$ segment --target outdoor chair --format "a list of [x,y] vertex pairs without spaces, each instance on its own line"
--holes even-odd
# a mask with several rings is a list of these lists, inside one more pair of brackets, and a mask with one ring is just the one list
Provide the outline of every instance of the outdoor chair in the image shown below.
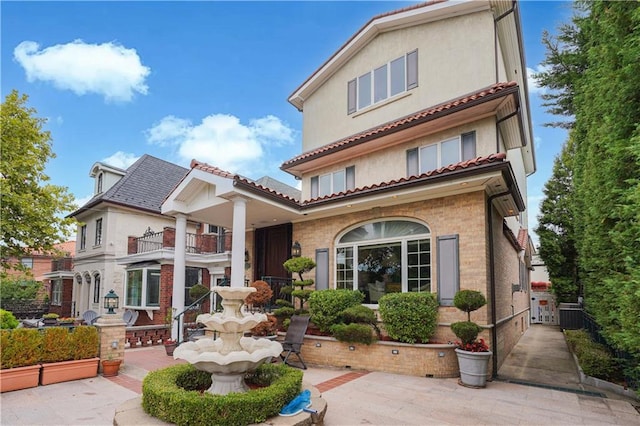
[[126,327],[130,327],[134,325],[138,318],[139,314],[139,312],[134,310],[125,310],[124,314],[123,315],[123,320],[126,324]]
[[95,322],[99,317],[97,313],[95,311],[91,310],[86,310],[82,315],[82,317],[86,325],[93,325]]
[[[308,316],[301,316],[295,315],[291,317],[290,324],[287,330],[285,338],[282,343],[283,351],[280,356],[284,364],[286,364],[297,368],[308,369],[302,357],[300,352],[304,337],[309,323],[310,317]],[[288,361],[291,354],[296,355],[302,366],[292,364]]]

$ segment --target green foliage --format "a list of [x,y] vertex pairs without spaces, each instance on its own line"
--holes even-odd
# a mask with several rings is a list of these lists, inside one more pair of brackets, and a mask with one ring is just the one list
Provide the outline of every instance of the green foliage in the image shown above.
[[55,313],[47,313],[43,315],[43,319],[57,319],[59,318],[59,314]]
[[202,284],[196,284],[189,288],[189,295],[193,303],[201,297],[209,293],[209,288],[208,288]]
[[48,327],[43,331],[42,352],[41,361],[44,363],[48,363],[71,360],[72,358],[71,350],[70,331],[65,327]]
[[434,294],[422,292],[411,292],[409,293],[389,293],[380,298],[379,303],[379,310],[385,329],[390,337],[398,341],[408,343],[427,343],[435,332],[437,326],[438,304]]
[[178,387],[188,391],[204,391],[210,388],[212,384],[211,374],[205,371],[198,370],[194,369],[189,369],[176,377],[176,382],[175,382]]
[[3,309],[0,309],[0,329],[15,329],[19,324],[19,322],[12,313]]
[[341,313],[348,308],[359,304],[364,300],[364,296],[360,291],[346,290],[338,290],[328,289],[326,290],[314,291],[309,298],[309,307],[311,320],[322,332],[329,332],[331,326],[340,322]]
[[371,324],[377,324],[377,317],[374,310],[366,306],[358,304],[358,305],[350,306],[341,312],[341,320],[346,324],[356,323]]
[[283,267],[289,272],[293,273],[297,273],[300,281],[304,281],[303,274],[310,271],[316,267],[316,263],[311,259],[307,257],[293,257],[284,262]]
[[481,292],[473,290],[460,290],[455,294],[453,303],[455,307],[462,311],[467,313],[468,321],[470,321],[470,312],[477,310],[487,304],[485,296]]
[[280,307],[282,308],[278,308],[273,311],[273,315],[274,315],[279,318],[289,318],[295,314],[295,309],[292,307]]
[[[51,145],[50,132],[41,130],[46,120],[35,116],[36,110],[26,106],[28,98],[14,90],[6,96],[0,110],[0,121],[2,154],[0,158],[0,174],[2,178],[2,187],[0,205],[0,215],[2,222],[0,239],[3,243],[2,258],[21,257],[25,254],[25,247],[35,251],[53,252],[55,243],[66,239],[71,234],[70,227],[76,221],[72,218],[66,218],[63,213],[72,211],[75,207],[73,203],[73,197],[65,187],[48,184],[49,178],[44,172],[48,160],[55,157]],[[2,266],[7,269],[16,268],[2,259]],[[22,266],[19,262],[17,268]]]
[[339,341],[351,343],[359,343],[369,345],[373,343],[376,340],[372,332],[372,328],[368,324],[351,323],[349,324],[335,324],[330,327],[330,330],[333,336]]
[[587,331],[583,330],[566,330],[565,334],[568,345],[577,358],[580,366],[585,374],[594,377],[606,380],[610,379],[616,368],[616,364],[614,359],[605,346],[592,341]]
[[476,340],[478,335],[482,329],[480,326],[473,322],[466,321],[462,322],[451,323],[451,328],[454,333],[460,340],[463,346],[471,345]]
[[69,344],[71,348],[71,357],[75,360],[92,358],[97,356],[99,352],[99,335],[96,327],[92,326],[78,326],[69,334]]
[[[264,364],[258,368],[253,380],[264,383],[269,382],[270,386],[243,393],[232,393],[225,395],[213,395],[206,392],[202,394],[197,391],[184,389],[176,385],[178,381],[183,382],[188,381],[189,375],[198,375],[202,373],[191,373],[196,370],[189,364],[182,364],[151,372],[144,378],[142,404],[145,412],[164,421],[180,425],[244,425],[264,422],[268,418],[274,416],[301,391],[302,371],[280,364]],[[179,377],[187,375],[187,379]],[[196,380],[204,381],[204,378]]]
[[2,277],[0,280],[0,305],[7,301],[14,300],[33,300],[37,299],[39,294],[43,291],[43,284],[34,280],[23,277]]
[[42,350],[42,336],[37,329],[18,328],[13,330],[0,330],[0,368],[4,369],[9,368],[20,367],[38,364],[40,362]]

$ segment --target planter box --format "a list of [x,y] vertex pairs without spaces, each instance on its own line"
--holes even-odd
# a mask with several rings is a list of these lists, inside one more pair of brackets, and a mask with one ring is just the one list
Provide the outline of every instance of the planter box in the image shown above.
[[343,368],[347,366],[354,369],[361,369],[416,376],[440,378],[449,378],[458,377],[459,371],[454,345],[444,344],[412,344],[384,341],[379,341],[371,345],[355,344],[340,342],[331,337],[306,335],[301,350],[303,358],[307,363]]
[[41,384],[44,385],[87,378],[96,377],[98,374],[99,357],[81,360],[76,360],[42,364],[42,373]]
[[41,364],[36,365],[6,369],[0,370],[0,392],[5,392],[34,387],[38,387]]

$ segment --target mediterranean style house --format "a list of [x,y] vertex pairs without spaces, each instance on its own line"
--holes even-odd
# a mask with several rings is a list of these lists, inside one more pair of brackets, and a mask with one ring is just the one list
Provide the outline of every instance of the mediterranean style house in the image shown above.
[[190,256],[183,243],[190,223],[213,223],[232,231],[231,286],[242,286],[246,279],[283,275],[282,263],[290,257],[292,244],[300,245],[303,256],[314,258],[318,266],[309,274],[318,289],[359,289],[366,295],[365,303],[376,309],[380,296],[392,292],[432,292],[440,303],[436,342],[454,341],[449,324],[465,318],[453,305],[453,297],[459,289],[477,289],[487,296],[488,305],[472,314],[472,319],[484,327],[483,335],[493,352],[494,373],[529,325],[530,268],[532,247],[527,230],[527,177],[536,171],[520,20],[517,1],[471,1],[434,1],[373,17],[293,91],[288,101],[303,114],[302,152],[280,166],[301,181],[301,196],[259,181],[253,181],[196,160],[162,205],[162,214],[175,217],[175,250],[172,297],[174,308],[184,306],[184,272]]

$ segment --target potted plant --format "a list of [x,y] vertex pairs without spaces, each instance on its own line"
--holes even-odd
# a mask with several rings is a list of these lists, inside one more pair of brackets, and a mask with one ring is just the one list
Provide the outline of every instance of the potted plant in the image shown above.
[[92,326],[80,326],[70,331],[65,327],[53,327],[45,330],[43,338],[43,359],[41,379],[42,385],[93,377],[97,376],[99,360],[98,356],[99,348],[99,338],[97,329]]
[[251,336],[258,338],[264,338],[275,339],[277,336],[278,324],[278,320],[276,316],[272,314],[267,314],[267,320],[259,323],[251,329]]
[[103,377],[109,377],[118,376],[119,370],[122,360],[113,358],[113,356],[110,352],[107,359],[102,361],[102,373]]
[[46,326],[57,325],[58,323],[59,314],[55,313],[48,313],[43,315],[43,324]]
[[189,289],[189,295],[191,299],[192,302],[195,302],[200,298],[208,293],[209,293],[209,289],[202,284],[196,284]]
[[460,339],[455,350],[458,358],[460,373],[460,384],[468,387],[481,388],[486,386],[486,381],[489,361],[492,354],[485,342],[484,339],[476,339],[482,329],[479,325],[471,321],[470,315],[472,311],[479,309],[486,304],[486,299],[484,295],[478,291],[472,290],[462,290],[457,292],[454,298],[454,304],[458,309],[467,313],[467,321],[458,322],[451,324],[451,328],[455,335]]
[[13,330],[0,330],[0,346],[2,349],[0,352],[0,392],[4,392],[34,387],[38,386],[41,366],[39,364],[42,352],[42,335],[37,329],[21,328]]
[[178,344],[177,344],[176,340],[170,338],[164,340],[163,343],[167,355],[169,356],[173,356],[173,353]]

